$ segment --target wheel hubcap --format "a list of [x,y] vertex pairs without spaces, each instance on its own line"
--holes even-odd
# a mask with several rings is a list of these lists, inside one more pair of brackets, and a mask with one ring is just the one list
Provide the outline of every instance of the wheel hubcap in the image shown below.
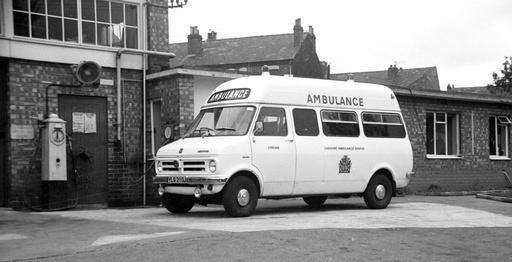
[[240,206],[244,206],[248,205],[250,199],[250,195],[249,191],[245,189],[241,189],[238,193],[237,198],[238,203]]
[[375,190],[375,195],[377,199],[381,200],[385,198],[386,192],[386,188],[382,185],[378,185]]

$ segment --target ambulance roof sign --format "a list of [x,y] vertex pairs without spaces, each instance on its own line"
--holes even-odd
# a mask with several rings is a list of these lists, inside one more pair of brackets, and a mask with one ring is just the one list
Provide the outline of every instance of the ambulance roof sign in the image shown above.
[[236,100],[245,99],[249,97],[251,90],[248,88],[236,88],[234,89],[230,89],[216,92],[209,97],[208,103],[218,102],[223,101],[232,100]]

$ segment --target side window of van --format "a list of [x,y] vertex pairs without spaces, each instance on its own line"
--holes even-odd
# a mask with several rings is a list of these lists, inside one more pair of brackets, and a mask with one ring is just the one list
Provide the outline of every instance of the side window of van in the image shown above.
[[353,112],[335,111],[325,110],[321,110],[322,126],[323,132],[326,136],[349,137],[358,137],[360,133],[359,126],[357,118],[357,113]]
[[374,137],[397,138],[405,138],[406,135],[405,128],[399,114],[377,113],[363,113],[363,128],[364,132],[367,137]]
[[255,136],[288,136],[287,128],[287,124],[285,112],[284,108],[268,107],[262,107],[258,116],[254,133]]
[[295,133],[300,136],[317,136],[319,133],[317,116],[315,111],[311,109],[293,109],[293,117],[294,121]]

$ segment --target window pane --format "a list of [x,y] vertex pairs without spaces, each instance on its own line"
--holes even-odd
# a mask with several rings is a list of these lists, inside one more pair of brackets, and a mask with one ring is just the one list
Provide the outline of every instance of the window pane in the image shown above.
[[427,113],[426,116],[426,142],[427,154],[435,154],[434,149],[434,113]]
[[326,136],[330,136],[351,137],[358,137],[360,133],[358,124],[346,123],[324,122],[322,124],[323,131]]
[[25,13],[13,12],[14,24],[14,34],[18,36],[24,36],[28,37],[29,35],[29,21],[28,14]]
[[447,128],[448,134],[447,132],[448,146],[448,155],[458,155],[458,150],[457,143],[458,139],[457,134],[458,127],[457,122],[457,116],[455,115],[447,115]]
[[137,26],[137,6],[135,5],[127,5],[129,4],[125,5],[125,21],[127,25],[133,26]]
[[293,114],[295,129],[296,134],[300,136],[316,136],[319,134],[317,117],[315,111],[310,109],[294,109]]
[[112,46],[123,47],[124,45],[124,28],[123,24],[115,24],[111,26],[112,30]]
[[257,121],[262,123],[263,129],[260,131],[255,133],[256,136],[287,136],[288,132],[287,131],[287,126],[285,112],[283,108],[277,108],[263,107],[260,111]]
[[109,26],[105,24],[97,24],[97,35],[98,45],[110,46],[109,35]]
[[16,10],[28,11],[28,0],[14,0],[12,1],[13,7],[13,9]]
[[386,123],[396,123],[401,124],[401,121],[399,115],[383,115],[383,122]]
[[82,19],[88,20],[95,21],[94,2],[94,0],[82,0]]
[[443,113],[436,113],[436,121],[439,122],[445,122],[445,114]]
[[62,41],[62,18],[48,17],[48,29],[49,39]]
[[32,36],[34,38],[46,38],[46,21],[45,16],[37,15],[31,15]]
[[357,117],[355,113],[352,113],[340,112],[339,115],[341,121],[357,122]]
[[507,143],[506,145],[507,140],[506,138],[508,134],[507,130],[509,129],[506,127],[508,126],[499,124],[497,129],[498,133],[498,155],[501,156],[507,156]]
[[97,16],[97,21],[101,22],[105,22],[110,23],[110,17],[109,6],[109,2],[107,1],[102,0],[98,0],[96,4]]
[[381,115],[379,114],[371,114],[365,113],[367,114],[363,114],[363,118],[364,122],[381,122]]
[[[436,154],[439,155],[446,155],[446,143],[445,124],[436,124]],[[440,114],[435,114],[438,115]]]
[[112,22],[114,24],[118,24],[123,22],[123,4],[114,2],[111,3]]
[[96,40],[95,33],[95,24],[93,23],[87,22],[83,22],[82,25],[82,39],[83,43],[94,44],[96,44],[95,38]]
[[322,114],[322,119],[325,120],[340,121],[338,112],[328,111],[323,111]]
[[[77,18],[77,4],[76,0],[64,0],[64,16],[70,18]],[[82,6],[84,6],[84,0],[83,0],[82,1]],[[94,8],[91,8],[91,10],[94,10]],[[94,13],[93,16],[94,18]],[[85,0],[86,1],[88,0]]]
[[495,117],[489,117],[489,154],[492,155],[496,155],[496,137],[495,135],[496,131],[495,127],[496,119]]
[[78,42],[78,24],[76,20],[72,20],[66,19],[64,21],[64,32],[65,41],[72,42]]
[[138,47],[138,30],[134,28],[126,28],[126,47],[129,48],[137,49]]
[[44,0],[30,0],[30,11],[34,13],[39,13],[44,14],[46,13],[45,2]]
[[47,0],[48,12],[49,15],[61,16],[61,8],[62,10],[61,4],[61,0]]

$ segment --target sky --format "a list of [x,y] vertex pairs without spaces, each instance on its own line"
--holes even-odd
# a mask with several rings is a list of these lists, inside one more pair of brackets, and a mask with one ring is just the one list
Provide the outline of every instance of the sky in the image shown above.
[[409,68],[437,66],[441,89],[446,89],[447,84],[452,84],[456,87],[484,86],[492,83],[492,72],[499,72],[506,56],[512,56],[512,0],[432,0],[424,1],[406,0],[319,0],[315,1],[293,0],[188,0],[188,4],[182,8],[171,9],[169,13],[170,43],[186,42],[191,26],[198,26],[200,34],[206,39],[208,31],[216,31],[218,39],[277,34],[292,33],[295,19],[301,18],[304,31],[308,30],[309,25],[313,26],[316,37],[316,48],[319,59],[330,64],[332,73],[356,72],[386,70],[392,63],[405,69]]

